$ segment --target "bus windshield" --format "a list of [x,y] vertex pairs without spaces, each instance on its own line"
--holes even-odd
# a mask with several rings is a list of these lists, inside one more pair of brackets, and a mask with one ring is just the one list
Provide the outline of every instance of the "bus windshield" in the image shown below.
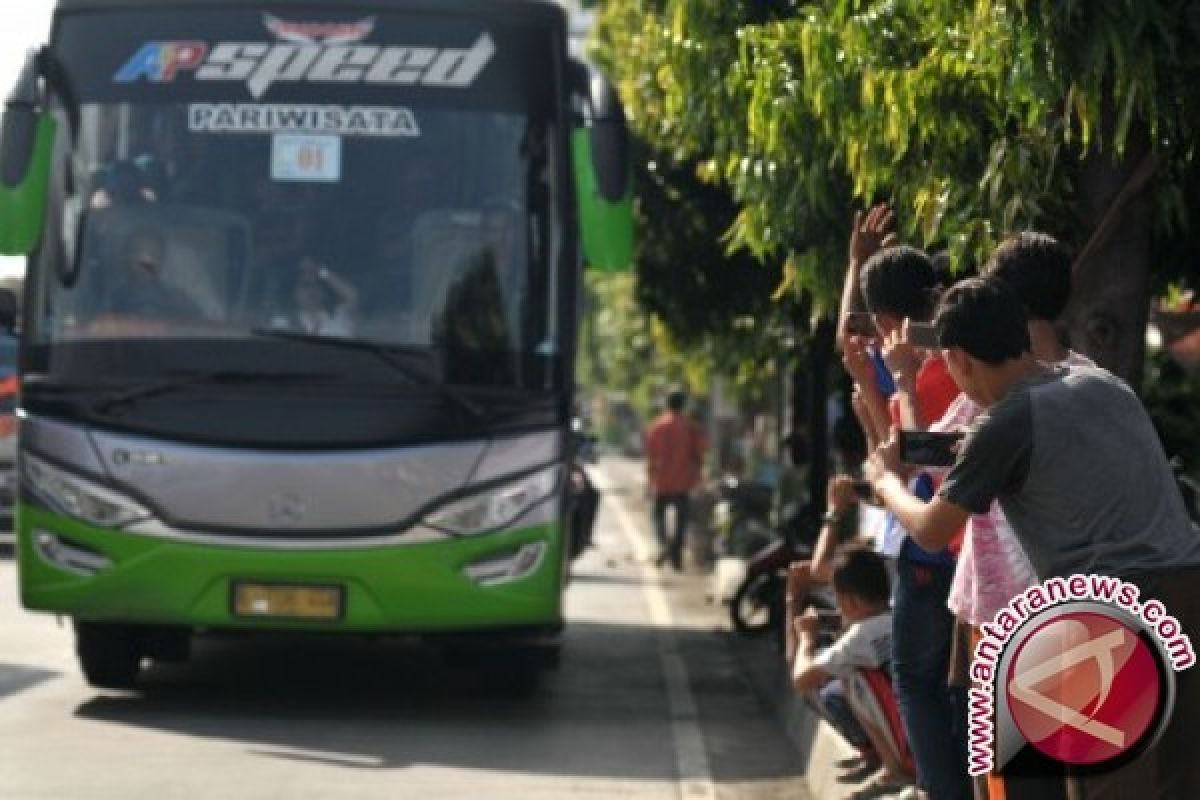
[[[522,386],[541,383],[523,366],[556,351],[552,275],[555,125],[547,90],[524,89],[525,95],[483,90],[503,72],[507,40],[503,30],[461,30],[398,25],[394,48],[383,20],[302,19],[249,13],[228,15],[242,27],[203,38],[163,35],[178,18],[164,13],[106,16],[117,41],[96,34],[94,18],[64,19],[56,48],[69,94],[60,93],[62,190],[50,212],[60,234],[44,248],[26,328],[34,347],[119,346],[136,340],[273,339],[282,347],[297,347],[304,337],[269,337],[277,331],[361,340],[442,354],[457,383]],[[259,42],[226,43],[251,29]],[[232,80],[235,56],[248,64]]]

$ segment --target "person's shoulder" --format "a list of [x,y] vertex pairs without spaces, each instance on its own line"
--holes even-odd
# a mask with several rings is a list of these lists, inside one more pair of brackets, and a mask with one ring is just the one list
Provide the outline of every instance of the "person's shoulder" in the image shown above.
[[927,358],[922,364],[917,375],[919,383],[940,388],[947,386],[953,387],[956,396],[958,391],[945,359],[941,354],[937,353]]
[[1077,368],[1084,367],[1093,368],[1097,366],[1093,360],[1089,357],[1072,349],[1068,350],[1067,357],[1059,364],[1071,368]]
[[934,432],[953,432],[970,425],[973,420],[980,414],[981,409],[964,393],[960,393],[940,419],[930,425],[930,430]]
[[880,612],[864,619],[857,623],[865,630],[871,632],[886,631],[890,632],[892,626],[893,614],[890,607]]
[[941,353],[935,353],[924,361],[917,375],[917,387],[918,398],[922,405],[922,411],[931,421],[940,418],[959,396],[961,392],[954,380]]
[[1058,367],[1056,371],[1062,386],[1086,391],[1095,394],[1119,394],[1125,396],[1136,396],[1134,391],[1125,380],[1109,371],[1092,363],[1084,364],[1064,364]]
[[873,646],[869,644],[885,638],[890,638],[893,626],[891,610],[860,620],[846,627],[837,641],[841,648],[848,648],[852,651],[857,651],[863,648]]
[[1012,425],[1024,419],[1029,419],[1032,407],[1032,398],[1029,390],[1016,389],[1011,391],[993,405],[981,411],[969,428],[972,433],[977,436],[982,432],[988,432],[1007,429]]

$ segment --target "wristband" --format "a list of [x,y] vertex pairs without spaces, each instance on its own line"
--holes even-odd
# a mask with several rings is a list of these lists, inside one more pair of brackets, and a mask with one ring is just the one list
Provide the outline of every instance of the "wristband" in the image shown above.
[[826,511],[822,517],[823,522],[827,524],[836,524],[840,522],[842,518],[842,513],[837,511]]

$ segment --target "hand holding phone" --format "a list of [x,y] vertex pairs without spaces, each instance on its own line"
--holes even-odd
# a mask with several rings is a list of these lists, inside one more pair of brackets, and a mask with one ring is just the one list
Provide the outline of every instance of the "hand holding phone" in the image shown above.
[[963,437],[963,433],[942,433],[923,431],[900,430],[899,434],[900,456],[905,463],[919,466],[942,467],[949,467],[954,465],[957,459],[959,445]]

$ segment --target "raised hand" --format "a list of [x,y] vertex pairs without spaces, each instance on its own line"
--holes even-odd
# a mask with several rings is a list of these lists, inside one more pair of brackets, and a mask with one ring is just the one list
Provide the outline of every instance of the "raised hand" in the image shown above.
[[874,387],[876,383],[874,365],[867,349],[867,340],[858,336],[851,336],[846,341],[843,351],[843,365],[855,384],[861,387]]
[[884,337],[881,352],[885,363],[889,370],[898,381],[904,378],[914,378],[922,360],[916,349],[908,340],[908,329],[909,321],[906,319],[901,327],[894,330]]
[[881,444],[872,452],[864,466],[864,478],[874,484],[890,473],[903,479],[907,471],[901,459],[898,428],[893,427],[886,442]]
[[864,214],[860,211],[856,211],[850,240],[849,257],[852,264],[861,265],[882,248],[894,245],[897,240],[892,228],[894,220],[893,212],[886,203],[878,203]]

